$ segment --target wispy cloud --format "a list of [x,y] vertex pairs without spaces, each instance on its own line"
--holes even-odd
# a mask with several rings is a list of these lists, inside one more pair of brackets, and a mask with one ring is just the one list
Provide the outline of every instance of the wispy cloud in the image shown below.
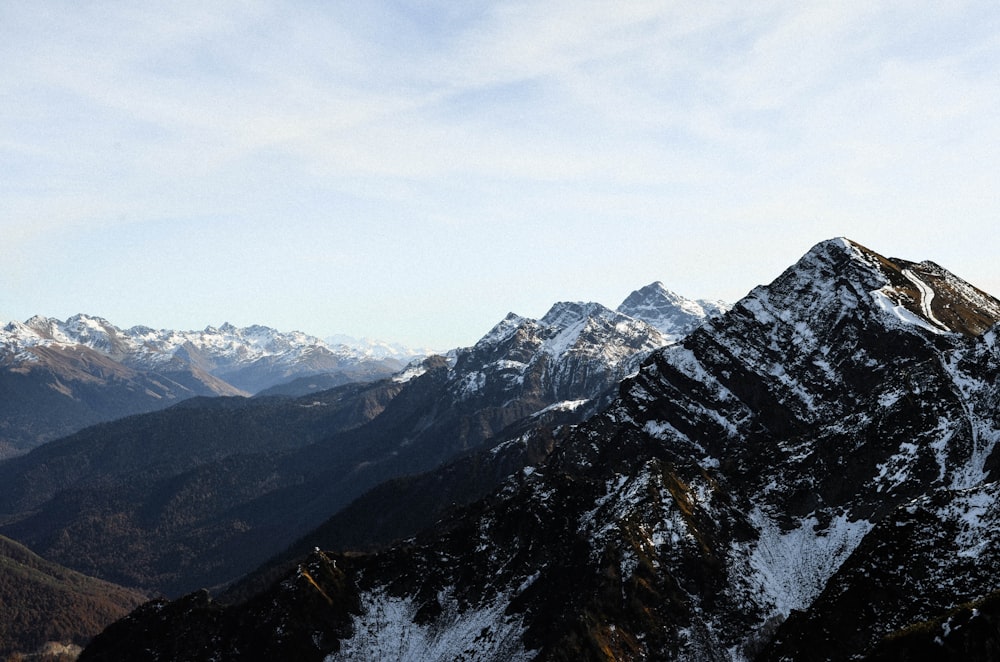
[[[998,205],[991,174],[999,168],[1000,11],[988,3],[811,3],[555,2],[402,3],[190,2],[125,6],[118,3],[8,3],[0,7],[0,94],[0,158],[2,162],[0,228],[13,251],[71,233],[98,233],[111,243],[116,228],[168,222],[285,227],[300,235],[359,237],[378,269],[404,258],[400,248],[378,252],[374,226],[437,237],[454,253],[476,251],[490,223],[521,233],[531,224],[548,227],[537,247],[500,242],[499,254],[509,261],[521,249],[527,265],[561,242],[582,252],[605,229],[680,246],[639,258],[628,242],[607,248],[610,262],[628,264],[619,279],[652,272],[656,260],[698,267],[682,247],[740,252],[749,241],[780,243],[761,247],[762,274],[826,235],[861,232],[874,246],[904,234],[918,248],[921,235],[937,237],[943,217],[960,215],[972,233],[994,219]],[[291,238],[260,250],[278,259],[311,250]]]

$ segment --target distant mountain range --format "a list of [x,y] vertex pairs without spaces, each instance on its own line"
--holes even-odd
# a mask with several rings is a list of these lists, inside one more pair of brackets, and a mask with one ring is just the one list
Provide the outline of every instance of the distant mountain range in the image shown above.
[[396,346],[393,352],[331,344],[299,332],[281,332],[262,326],[239,328],[227,324],[198,331],[155,330],[145,327],[122,329],[99,317],[76,315],[65,321],[36,316],[23,323],[13,321],[0,330],[0,458],[23,452],[45,441],[64,436],[89,425],[134,414],[157,410],[194,396],[247,395],[302,377],[318,377],[327,388],[354,381],[368,381],[388,376],[419,355]]
[[[240,328],[227,324],[198,331],[155,330],[141,325],[124,330],[101,318],[82,314],[63,320],[38,316],[23,322],[10,322],[0,330],[0,459],[20,454],[42,443],[66,435],[93,424],[160,409],[195,396],[244,395],[306,395],[349,383],[378,380],[397,372],[413,359],[432,354],[429,350],[341,335],[324,340],[298,332],[282,332],[260,325]],[[655,343],[674,341],[697,321],[724,308],[724,303],[686,300],[655,283],[633,293],[618,311],[655,327],[663,334]]]
[[416,356],[426,356],[441,353],[441,349],[419,348],[410,347],[402,344],[364,337],[360,338],[344,334],[336,334],[323,339],[329,346],[345,347],[362,356],[374,359],[394,359],[405,362],[411,360]]
[[[227,606],[202,593],[151,602],[97,636],[79,660],[215,659],[548,661],[563,660],[799,661],[804,660],[994,660],[1000,647],[1000,384],[999,301],[934,263],[888,258],[845,238],[821,242],[770,284],[756,288],[730,310],[632,364],[646,350],[616,313],[585,305],[559,305],[537,322],[510,316],[468,352],[397,375],[398,384],[438,378],[448,400],[427,399],[414,412],[439,414],[432,402],[446,402],[452,412],[470,398],[506,399],[499,409],[462,424],[501,417],[511,402],[534,411],[492,438],[490,451],[464,456],[411,481],[422,489],[411,491],[402,479],[381,486],[356,503],[378,496],[352,519],[327,520],[327,531],[365,528],[380,510],[400,520],[413,496],[438,490],[465,499],[470,477],[489,483],[482,496],[444,514],[432,527],[391,546],[364,554],[315,550]],[[578,405],[572,387],[596,384],[594,365],[613,366],[621,384]],[[418,433],[429,420],[415,416],[412,432],[384,446],[393,452],[441,446]],[[543,420],[542,412],[596,412],[584,419]],[[51,455],[44,472],[69,463]],[[603,332],[622,329],[611,343]]]

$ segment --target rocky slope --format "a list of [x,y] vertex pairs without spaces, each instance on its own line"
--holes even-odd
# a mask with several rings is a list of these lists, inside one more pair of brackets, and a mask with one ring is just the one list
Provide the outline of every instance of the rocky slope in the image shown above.
[[246,603],[223,608],[206,597],[150,605],[109,629],[80,659],[169,659],[166,632],[184,631],[186,652],[225,660],[293,654],[299,659],[628,660],[724,660],[845,659],[914,654],[920,641],[988,658],[996,643],[996,486],[1000,352],[993,326],[1000,318],[1000,302],[932,263],[885,258],[855,243],[841,239],[820,243],[769,286],[758,287],[726,314],[647,359],[609,407],[555,442],[546,458],[509,479],[495,492],[406,543],[375,554],[312,555],[282,580]]
[[505,410],[537,410],[528,417],[515,418],[505,427],[499,445],[464,456],[436,470],[390,480],[371,489],[229,591],[226,599],[242,596],[293,563],[294,559],[315,547],[338,550],[371,548],[417,532],[457,505],[469,503],[488,494],[508,476],[545,455],[563,428],[602,408],[617,392],[617,385],[652,349],[669,344],[727,308],[724,304],[691,301],[668,291],[658,282],[633,292],[615,312],[595,303],[558,302],[539,321],[510,314],[473,347],[456,351],[449,389],[458,396],[455,406],[464,398],[504,403]]

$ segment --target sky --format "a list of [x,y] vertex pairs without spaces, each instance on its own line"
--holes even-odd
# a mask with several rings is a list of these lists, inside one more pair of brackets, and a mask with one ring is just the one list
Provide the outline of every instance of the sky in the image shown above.
[[471,345],[509,312],[540,318],[554,301],[596,301],[615,308],[631,291],[656,280],[685,297],[736,301],[756,285],[769,282],[821,240],[844,235],[885,255],[937,262],[988,292],[1000,295],[1000,6],[993,2],[791,2],[391,1],[147,3],[4,0],[0,16],[0,321],[90,313],[119,325],[191,330],[229,322],[325,336],[341,332],[439,349]]

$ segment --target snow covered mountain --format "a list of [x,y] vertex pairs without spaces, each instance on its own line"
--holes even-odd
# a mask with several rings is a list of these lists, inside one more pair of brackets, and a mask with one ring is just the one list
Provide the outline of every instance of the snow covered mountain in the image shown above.
[[[111,653],[137,659],[165,659],[176,653],[220,659],[283,657],[334,661],[378,659],[547,660],[735,660],[886,659],[927,646],[915,659],[959,659],[956,650],[985,661],[998,646],[997,470],[1000,466],[1000,348],[997,336],[1000,302],[933,263],[885,258],[849,240],[821,242],[771,284],[756,288],[730,311],[649,357],[608,408],[557,440],[546,459],[512,476],[498,490],[411,540],[374,555],[312,554],[278,584],[247,602],[225,608],[198,594],[173,603],[153,602],[104,632],[79,659],[92,660]],[[508,339],[522,321],[512,318],[494,334]]]
[[84,315],[76,315],[65,321],[37,316],[23,323],[11,322],[0,333],[0,343],[13,362],[28,363],[38,360],[37,348],[60,348],[87,347],[130,368],[149,371],[176,370],[178,365],[195,366],[245,392],[254,392],[301,374],[330,372],[376,359],[396,359],[386,365],[390,369],[398,369],[400,359],[407,361],[416,356],[386,357],[340,345],[331,346],[318,338],[297,331],[282,332],[261,325],[239,328],[227,323],[218,328],[210,326],[200,331],[155,330],[141,325],[123,330],[101,318]]
[[452,390],[458,400],[485,389],[501,389],[508,392],[531,391],[549,407],[595,407],[607,402],[598,397],[607,395],[624,377],[637,369],[640,362],[654,350],[676,341],[725,309],[725,304],[704,307],[665,290],[659,282],[632,293],[616,312],[594,302],[558,302],[538,321],[511,313],[471,348],[457,350],[453,353],[454,373]]
[[333,384],[381,378],[398,370],[406,363],[395,358],[379,358],[342,346],[332,346],[300,332],[283,333],[263,326],[240,328],[229,325],[184,332],[136,327],[124,330],[99,317],[76,315],[64,321],[37,316],[23,322],[10,322],[0,330],[0,391],[7,396],[0,401],[0,459],[95,423],[162,408],[191,397],[201,395],[245,395],[305,375],[328,375]]
[[669,341],[657,329],[644,322],[610,310],[597,303],[562,302],[556,304],[538,321],[511,313],[486,334],[474,347],[455,351],[451,391],[459,402],[485,391],[527,394],[547,406],[562,402],[567,406],[579,406],[605,392],[638,366],[639,361]]
[[441,352],[428,348],[415,348],[400,344],[365,337],[359,338],[344,334],[338,334],[324,338],[325,342],[332,347],[343,346],[363,356],[378,359],[390,358],[406,362],[411,360],[415,357],[429,356]]
[[729,310],[730,306],[724,302],[705,300],[690,300],[666,289],[661,282],[657,281],[634,292],[617,308],[618,312],[644,321],[658,329],[669,341],[673,342],[681,339],[708,318],[719,316]]

